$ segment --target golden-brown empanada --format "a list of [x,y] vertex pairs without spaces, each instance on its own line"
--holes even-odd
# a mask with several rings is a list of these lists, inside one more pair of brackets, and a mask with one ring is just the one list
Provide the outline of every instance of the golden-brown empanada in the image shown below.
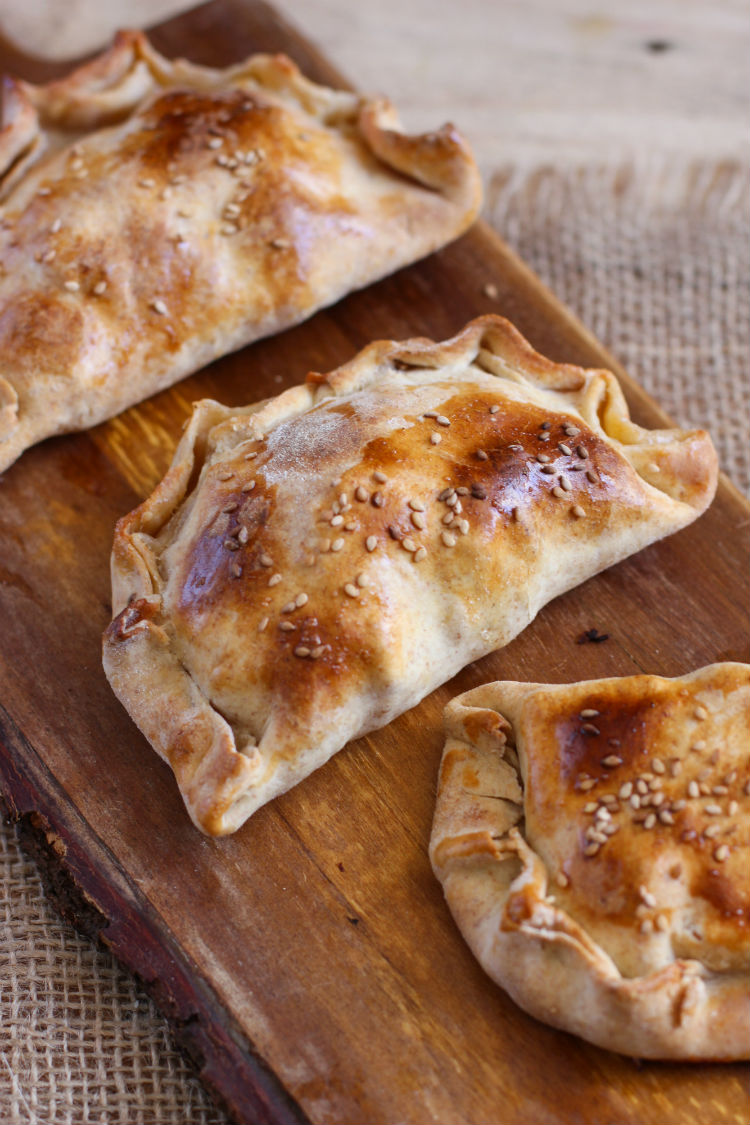
[[208,833],[231,833],[260,805],[299,781],[353,738],[388,722],[471,661],[506,643],[530,622],[542,605],[589,576],[692,521],[710,502],[716,483],[716,456],[705,432],[645,431],[630,422],[619,385],[611,373],[553,364],[538,355],[506,320],[485,316],[445,343],[418,340],[374,343],[337,371],[245,409],[228,409],[208,400],[198,404],[165,478],[146,502],[119,523],[113,550],[113,621],[105,638],[105,670],[116,693],[159,753],[171,763],[192,818]]
[[304,319],[314,311],[428,253],[459,235],[475,218],[482,195],[477,168],[465,143],[451,125],[421,137],[403,135],[391,104],[312,84],[286,57],[258,55],[222,71],[162,58],[139,32],[123,32],[109,51],[63,80],[39,87],[6,78],[0,136],[0,472],[30,445],[52,434],[90,427],[232,350]]
[[716,664],[676,680],[644,675],[560,685],[495,682],[460,695],[446,707],[446,738],[430,850],[433,864],[459,928],[486,971],[525,1009],[540,1019],[615,1051],[651,1058],[732,1059],[750,1056],[750,820],[750,668],[739,663]]

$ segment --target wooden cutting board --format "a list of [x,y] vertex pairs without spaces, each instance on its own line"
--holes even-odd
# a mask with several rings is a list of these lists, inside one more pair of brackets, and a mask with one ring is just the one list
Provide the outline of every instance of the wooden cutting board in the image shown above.
[[[738,1067],[644,1064],[595,1049],[531,1020],[483,975],[452,922],[427,858],[444,703],[455,693],[494,678],[565,681],[646,670],[672,676],[717,659],[747,659],[748,506],[725,480],[710,511],[694,525],[558,599],[509,647],[472,666],[389,727],[351,745],[298,787],[260,810],[236,836],[216,842],[199,836],[186,817],[172,779],[111,694],[100,667],[100,636],[110,617],[108,563],[114,521],[147,494],[165,470],[191,401],[206,396],[242,405],[339,364],[374,337],[450,336],[475,314],[497,310],[515,322],[539,350],[557,360],[613,368],[622,377],[635,418],[646,425],[663,425],[664,415],[489,229],[480,224],[459,242],[284,334],[237,353],[90,433],[51,440],[25,454],[0,481],[0,787],[62,910],[144,979],[194,1058],[202,1077],[240,1122],[345,1125],[551,1125],[557,1123],[676,1125],[746,1122],[747,1102]],[[161,27],[153,38],[160,50],[223,66],[256,50],[287,50],[314,79],[341,85],[340,76],[268,8],[258,3],[218,0]],[[0,66],[39,81],[61,71],[0,49]],[[605,643],[577,643],[591,627],[610,636]],[[498,289],[494,300],[483,291],[489,281]]]

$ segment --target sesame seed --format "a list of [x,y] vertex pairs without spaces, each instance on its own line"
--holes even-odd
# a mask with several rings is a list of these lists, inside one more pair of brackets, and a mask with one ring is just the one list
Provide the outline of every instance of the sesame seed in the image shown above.
[[376,491],[371,498],[371,502],[374,507],[379,508],[383,507],[385,502],[382,492]]
[[456,544],[456,537],[447,531],[443,531],[441,534],[441,539],[443,543],[446,547],[454,547]]
[[581,444],[576,446],[576,452],[579,458],[583,460],[587,459],[589,455],[586,447]]
[[58,216],[53,222],[50,227],[50,233],[54,234],[59,232],[60,228],[61,230],[62,222]]
[[410,499],[408,502],[408,507],[413,511],[422,513],[426,510],[425,506],[422,502],[418,500]]
[[349,532],[356,530],[358,526],[356,522],[350,520],[344,524],[344,530]]
[[597,717],[600,715],[600,711],[596,709],[592,708],[587,708],[580,711],[579,715],[581,719],[592,719]]
[[365,542],[366,550],[371,553],[376,549],[377,545],[377,539],[373,534],[367,537]]
[[295,606],[299,608],[303,607],[307,603],[309,599],[306,593],[302,592],[297,595],[295,599]]
[[297,608],[294,599],[284,605],[281,610],[281,613],[287,614],[293,612]]
[[496,285],[492,282],[488,282],[483,285],[482,290],[483,294],[490,299],[496,299],[498,296],[498,290]]
[[714,816],[715,815],[721,815],[722,811],[721,807],[718,805],[713,803],[705,806],[703,811],[708,815]]
[[578,435],[580,431],[578,427],[577,427],[571,423],[564,423],[563,426],[563,430],[566,435],[573,437]]
[[739,806],[737,800],[733,800],[729,802],[727,810],[729,816],[733,816],[737,813]]
[[658,818],[661,823],[668,825],[674,825],[674,819],[669,809],[663,809],[658,812]]
[[395,524],[390,524],[387,528],[388,533],[391,538],[396,541],[400,541],[403,537],[403,535],[399,528]]
[[556,874],[556,882],[559,887],[564,888],[568,887],[570,884],[570,878],[563,872],[561,871]]
[[450,426],[450,420],[446,416],[442,415],[438,415],[435,419],[438,425],[445,427]]
[[615,755],[609,755],[602,760],[602,765],[606,767],[613,768],[618,766],[622,764],[623,759]]
[[560,486],[564,491],[568,492],[572,491],[572,485],[569,479],[562,473],[559,477]]
[[732,785],[736,780],[739,772],[735,769],[729,773],[725,775],[724,779],[724,783],[728,785]]
[[411,514],[411,521],[416,529],[423,530],[426,526],[426,521],[424,515],[416,511]]
[[210,137],[207,143],[207,148],[212,150],[216,150],[220,148],[223,144],[223,138],[218,136]]
[[581,518],[585,517],[585,512],[583,508],[579,505],[575,505],[571,510],[573,515],[577,518]]
[[338,502],[340,506],[340,510],[345,510],[348,505],[348,499],[347,494],[342,492],[338,498]]
[[251,480],[242,486],[241,491],[243,493],[249,493],[255,488],[256,484],[256,480]]
[[449,497],[456,493],[452,487],[448,487],[443,490],[438,496],[438,501],[447,501]]
[[295,631],[296,627],[292,622],[287,621],[283,621],[279,624],[279,628],[283,631],[288,632]]
[[234,538],[228,538],[223,541],[223,546],[227,549],[231,551],[235,551],[239,549],[239,544]]
[[467,535],[470,529],[469,521],[465,519],[459,519],[457,522],[458,529],[462,535]]
[[160,315],[166,315],[168,310],[165,302],[161,299],[156,299],[151,302],[151,307],[153,311]]
[[73,292],[78,291],[80,287],[78,281],[70,279],[65,281],[63,286],[66,291]]
[[480,486],[476,484],[473,484],[471,490],[471,496],[477,499],[482,500],[486,499],[487,494],[485,490]]
[[499,412],[500,408],[498,404],[492,404],[489,409],[489,413],[493,415],[497,414]]
[[687,806],[687,801],[681,798],[672,802],[672,810],[675,812],[680,811]]
[[331,552],[336,552],[340,551],[343,547],[345,542],[343,538],[337,538],[332,542],[331,547]]
[[598,735],[602,732],[593,724],[589,722],[584,722],[581,729],[585,733],[591,735]]
[[549,464],[542,464],[541,467],[541,471],[543,474],[550,475],[554,474],[556,470],[553,465]]
[[563,489],[556,485],[552,488],[551,493],[554,497],[559,498],[563,498],[566,494]]
[[671,763],[669,768],[670,776],[674,778],[680,775],[682,771],[682,764],[679,760],[675,759]]
[[661,792],[651,793],[650,804],[655,807],[660,807],[663,803],[665,799],[665,794]]
[[381,484],[387,482],[387,476],[381,471],[375,470],[372,475],[375,481]]
[[630,797],[633,791],[633,783],[629,781],[623,784],[618,791],[618,795],[622,800],[626,799]]
[[714,858],[719,862],[725,861],[731,852],[727,844],[722,844],[717,847],[713,853]]
[[560,442],[558,446],[559,451],[568,456],[572,454],[572,450],[567,444]]
[[437,411],[430,410],[423,413],[423,419],[435,419],[438,415]]
[[586,846],[583,850],[584,856],[588,857],[592,857],[596,855],[599,851],[601,846],[599,842],[592,842]]
[[705,720],[709,716],[707,711],[701,704],[694,710],[694,718],[699,721]]
[[235,475],[233,471],[228,470],[218,473],[217,476],[218,480],[224,482],[229,480]]
[[224,210],[226,215],[231,218],[235,218],[241,213],[241,209],[239,205],[235,203],[230,203],[226,205]]
[[406,536],[401,542],[402,548],[408,552],[413,553],[417,551],[417,545],[414,540]]
[[365,588],[369,585],[370,581],[367,575],[363,573],[359,573],[355,579],[356,585],[361,588]]
[[434,431],[430,436],[430,440],[431,444],[436,445],[440,444],[442,439],[440,434]]
[[331,526],[338,526],[342,525],[344,521],[344,516],[340,515],[334,515],[330,520]]
[[541,453],[541,454],[536,455],[536,461],[540,463],[545,464],[550,462],[550,457],[546,454]]
[[597,783],[597,779],[588,778],[581,781],[578,786],[580,790],[586,792],[593,788]]
[[232,501],[225,506],[222,510],[223,513],[230,513],[236,510],[239,506],[238,502]]
[[268,554],[262,553],[259,558],[260,565],[267,568],[273,566],[273,560]]
[[478,449],[476,452],[476,456],[479,460],[484,461],[488,460],[488,454],[482,449]]
[[649,829],[653,828],[656,823],[657,818],[655,813],[651,812],[646,817],[643,823],[644,829]]
[[310,652],[310,657],[313,659],[318,659],[323,653],[325,649],[325,645],[319,644],[314,647]]
[[229,236],[233,235],[237,233],[239,228],[235,224],[231,223],[225,223],[220,229],[220,233],[225,236]]
[[369,492],[364,487],[360,485],[355,490],[354,495],[356,499],[361,502],[366,502],[369,498]]
[[723,785],[714,785],[711,791],[713,795],[718,796],[724,796],[728,794],[729,790],[727,786]]
[[639,895],[645,905],[649,907],[653,908],[657,905],[657,901],[654,895],[648,890],[646,886],[642,884],[639,887]]
[[412,559],[416,562],[421,562],[427,555],[427,551],[424,546],[420,546],[414,554]]
[[258,631],[260,632],[264,631],[267,627],[269,623],[269,617],[265,615],[260,621],[258,625]]
[[609,811],[606,807],[602,805],[597,808],[595,816],[595,819],[605,821],[611,819],[611,815]]
[[357,586],[352,583],[346,583],[344,586],[344,591],[349,597],[355,599],[360,597],[360,591]]
[[282,580],[282,575],[279,573],[275,573],[269,578],[268,583],[268,587],[273,587],[279,584]]
[[651,919],[645,918],[640,924],[640,932],[645,934],[652,932],[653,928],[653,923]]
[[721,828],[719,824],[713,823],[706,827],[703,832],[704,837],[711,839],[717,836],[721,832]]
[[666,772],[666,768],[664,764],[661,760],[662,759],[654,758],[651,763],[653,771],[658,774],[663,774]]
[[539,425],[539,429],[543,431],[547,431],[551,429],[551,422],[545,421]]
[[451,492],[447,498],[445,502],[448,506],[453,508],[457,508],[460,504],[459,498],[455,490],[451,490]]
[[280,250],[289,248],[291,244],[288,239],[280,238],[272,239],[270,245],[275,249],[280,249]]
[[688,784],[687,792],[690,797],[695,798],[700,797],[700,792],[698,784],[695,780],[691,780]]
[[299,646],[295,647],[294,651],[294,655],[301,658],[305,658],[310,656],[311,651],[307,646]]
[[55,259],[57,253],[55,249],[49,249],[41,258],[42,263],[49,263]]
[[599,478],[597,474],[594,470],[588,469],[586,472],[586,476],[588,480],[592,483],[599,483]]
[[661,932],[665,932],[668,928],[668,922],[665,916],[659,913],[654,920],[654,924],[657,931]]

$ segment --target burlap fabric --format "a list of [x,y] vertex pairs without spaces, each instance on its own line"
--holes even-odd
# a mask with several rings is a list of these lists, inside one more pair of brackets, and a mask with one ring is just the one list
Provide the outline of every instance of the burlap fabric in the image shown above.
[[[740,488],[748,490],[748,326],[750,170],[741,164],[675,166],[670,164],[565,171],[543,168],[524,173],[496,172],[488,181],[487,217],[502,235],[679,423],[706,425],[714,436],[724,469]],[[0,881],[3,923],[0,944],[0,1121],[4,1125],[112,1125],[206,1125],[223,1121],[174,1047],[164,1021],[126,972],[59,921],[45,901],[33,865],[24,859],[9,828],[0,832]]]

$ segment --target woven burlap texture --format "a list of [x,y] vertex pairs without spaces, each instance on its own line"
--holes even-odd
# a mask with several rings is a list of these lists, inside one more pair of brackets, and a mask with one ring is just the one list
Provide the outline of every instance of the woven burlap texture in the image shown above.
[[[677,421],[686,426],[704,425],[712,432],[724,468],[739,487],[748,490],[748,339],[750,170],[740,165],[651,166],[562,171],[542,167],[524,173],[498,172],[488,178],[487,218],[510,244]],[[224,1122],[171,1042],[168,1028],[142,990],[111,958],[62,924],[44,899],[34,867],[21,854],[11,829],[0,832],[0,877],[3,923],[0,947],[0,1117],[1,1125],[186,1125]]]

